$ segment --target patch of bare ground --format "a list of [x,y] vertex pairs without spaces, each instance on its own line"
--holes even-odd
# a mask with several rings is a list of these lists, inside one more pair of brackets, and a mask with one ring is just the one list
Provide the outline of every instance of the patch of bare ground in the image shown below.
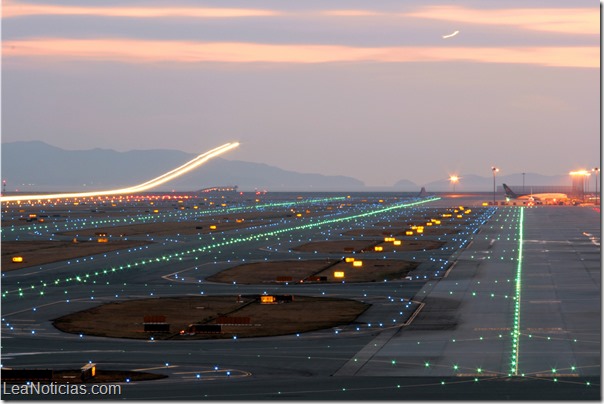
[[[386,237],[400,236],[404,239],[406,236],[405,232],[410,227],[385,227],[381,229],[377,228],[366,229],[368,228],[358,229],[352,229],[341,234],[345,236],[349,236]],[[426,227],[424,229],[424,235],[437,235],[454,234],[458,233],[458,229],[436,226]]]
[[[97,366],[95,378],[86,379],[85,383],[108,383],[123,382],[129,379],[130,382],[153,380],[162,379],[169,376],[166,375],[144,372],[115,370],[101,369]],[[71,383],[75,384],[79,383],[83,383],[80,377],[81,372],[78,368],[77,370],[58,370],[53,372],[53,382],[60,383]]]
[[[205,279],[214,282],[250,284],[269,283],[313,283],[322,282],[326,283],[357,282],[372,282],[404,278],[410,271],[416,268],[419,263],[401,260],[367,259],[357,256],[355,260],[363,262],[361,267],[355,267],[353,263],[342,260],[318,260],[262,262],[245,264],[222,271]],[[336,276],[336,272],[342,272],[344,276]]]
[[[74,243],[71,241],[10,241],[2,242],[1,265],[1,272],[16,270],[22,268],[45,264],[117,250],[125,249],[150,244],[150,241],[138,240],[116,240],[105,243],[99,243],[95,241],[85,241]],[[23,262],[12,262],[12,257],[19,256],[23,257]]]
[[[79,369],[68,369],[52,370],[52,374],[45,375],[44,382],[51,382],[59,384],[104,383],[109,383],[124,382],[128,380],[131,382],[162,379],[168,377],[167,375],[136,371],[100,369],[97,366],[95,370],[95,376],[86,378],[86,381],[82,380],[82,371]],[[3,370],[3,381],[9,384],[22,384],[31,379],[35,382],[36,372],[40,377],[39,373],[42,369],[33,369],[19,368],[13,370],[21,375],[17,376],[12,374],[13,369]],[[47,372],[47,369],[41,371]]]
[[[116,338],[157,339],[206,339],[274,336],[312,331],[351,323],[371,305],[359,301],[324,297],[294,296],[291,302],[268,304],[262,304],[258,295],[240,296],[171,297],[134,300],[110,303],[67,315],[54,320],[53,325],[60,330],[65,332]],[[144,316],[165,316],[165,322],[169,324],[169,332],[144,332]],[[202,324],[209,325],[223,323],[221,332],[215,333],[188,335],[181,335],[179,331],[187,329],[190,324]],[[238,325],[229,325],[229,317],[232,323],[243,323]],[[247,320],[247,324],[241,322],[242,318]]]
[[244,212],[234,215],[233,214],[216,216],[203,216],[186,220],[135,224],[120,226],[104,227],[84,229],[75,231],[61,232],[56,234],[84,237],[93,237],[98,233],[105,233],[110,237],[153,236],[207,234],[245,228],[263,224],[269,224],[273,220],[281,219],[292,214],[284,212]]
[[408,240],[402,239],[401,245],[395,246],[391,243],[387,243],[380,240],[346,240],[324,241],[310,242],[292,249],[295,251],[306,252],[331,253],[352,253],[369,252],[374,251],[375,246],[384,246],[388,248],[392,246],[391,250],[384,249],[384,251],[393,251],[399,252],[406,251],[420,251],[424,250],[437,249],[443,246],[445,242],[430,240]]
[[380,240],[335,240],[333,241],[321,241],[311,242],[292,248],[293,251],[303,252],[334,253],[348,253],[359,252],[365,249],[368,249],[382,241]]
[[240,265],[220,272],[206,278],[207,281],[214,282],[229,283],[236,282],[242,284],[253,284],[283,282],[298,282],[324,270],[324,269],[337,264],[340,260],[292,260],[290,261],[265,261]]

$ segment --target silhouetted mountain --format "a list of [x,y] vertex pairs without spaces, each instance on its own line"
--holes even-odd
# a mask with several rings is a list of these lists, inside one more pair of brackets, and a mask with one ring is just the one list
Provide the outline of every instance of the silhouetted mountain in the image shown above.
[[419,186],[413,182],[409,180],[404,179],[396,182],[393,186],[397,191],[406,192],[414,192],[420,190]]
[[[38,141],[2,143],[2,179],[7,179],[7,192],[18,190],[27,192],[100,190],[129,186],[147,181],[175,168],[194,158],[196,154],[172,150],[138,150],[123,152],[105,149],[77,150],[66,150]],[[211,160],[202,167],[159,187],[158,191],[183,190],[191,191],[214,186],[236,185],[242,190],[266,189],[270,191],[332,191],[419,192],[421,186],[405,178],[390,186],[371,187],[356,179],[346,176],[330,176],[289,171],[264,164],[216,158]],[[491,175],[483,177],[471,174],[462,175],[454,190],[461,192],[492,192],[493,180]],[[530,192],[530,185],[570,185],[569,176],[548,176],[532,173],[525,173],[526,192]],[[503,182],[522,193],[522,173],[498,175],[495,181],[499,192]],[[422,185],[428,193],[453,191],[453,187],[447,178]]]
[[[98,190],[134,185],[156,177],[181,165],[197,155],[173,150],[138,150],[125,152],[103,149],[81,150],[75,151],[65,150],[38,141],[2,143],[2,178],[7,180],[7,190],[36,191],[41,192],[59,190],[66,191],[87,189]],[[267,189],[273,191],[299,190],[304,191],[329,191],[364,190],[364,185],[361,181],[345,176],[327,176],[319,174],[307,174],[284,170],[264,164],[227,160],[220,158],[215,158],[206,163],[202,169],[195,170],[158,188],[158,190],[195,190],[218,185],[238,185],[240,190]]]

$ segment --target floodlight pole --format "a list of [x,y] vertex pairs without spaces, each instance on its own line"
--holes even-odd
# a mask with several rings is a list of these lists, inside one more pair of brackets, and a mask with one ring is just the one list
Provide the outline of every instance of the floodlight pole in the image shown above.
[[600,169],[601,168],[595,167],[597,168],[593,168],[593,170],[595,174],[595,191],[596,201],[596,205],[599,205],[598,190],[598,176]]
[[497,204],[496,203],[496,172],[499,171],[498,168],[493,166],[492,168],[493,178],[493,205]]
[[450,176],[449,179],[453,186],[453,193],[455,193],[456,185],[456,183],[459,181],[459,177],[455,176]]

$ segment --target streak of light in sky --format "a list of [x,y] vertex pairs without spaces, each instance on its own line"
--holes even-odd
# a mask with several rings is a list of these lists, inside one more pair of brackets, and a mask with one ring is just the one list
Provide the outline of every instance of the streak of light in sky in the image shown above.
[[222,154],[238,146],[239,142],[228,143],[199,155],[185,164],[144,183],[130,187],[104,191],[96,191],[77,193],[69,193],[49,194],[27,195],[5,196],[0,197],[0,202],[28,200],[49,199],[58,199],[112,195],[116,195],[140,192],[147,190],[167,182],[188,172],[203,164],[212,158]]
[[443,39],[445,39],[453,37],[457,35],[461,31],[457,30],[452,33],[447,35],[442,36]]

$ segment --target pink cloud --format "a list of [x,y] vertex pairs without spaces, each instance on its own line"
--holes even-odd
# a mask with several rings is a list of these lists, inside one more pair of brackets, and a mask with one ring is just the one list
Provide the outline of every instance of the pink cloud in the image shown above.
[[579,34],[600,35],[600,16],[598,7],[586,8],[531,8],[509,9],[472,9],[460,6],[429,6],[421,8],[417,11],[404,14],[411,17],[457,22],[461,24],[482,25],[490,25],[494,26],[501,25],[515,26],[522,29],[537,31],[543,31],[573,34]]
[[256,17],[262,17],[279,15],[279,12],[270,10],[238,8],[187,7],[131,7],[123,6],[93,7],[34,4],[20,3],[12,1],[4,1],[2,9],[3,18],[8,18],[35,15],[90,15],[112,17],[147,18],[170,17],[215,18]]
[[574,67],[599,68],[599,47],[448,47],[361,47],[326,45],[283,45],[230,42],[226,43],[208,42],[142,40],[128,39],[82,39],[41,38],[37,39],[3,41],[3,54],[5,62],[21,57],[41,57],[59,60],[101,60],[134,63],[173,62],[179,63],[218,62],[245,63],[249,62],[292,63],[366,62],[423,62],[466,61],[484,63],[508,63]]

